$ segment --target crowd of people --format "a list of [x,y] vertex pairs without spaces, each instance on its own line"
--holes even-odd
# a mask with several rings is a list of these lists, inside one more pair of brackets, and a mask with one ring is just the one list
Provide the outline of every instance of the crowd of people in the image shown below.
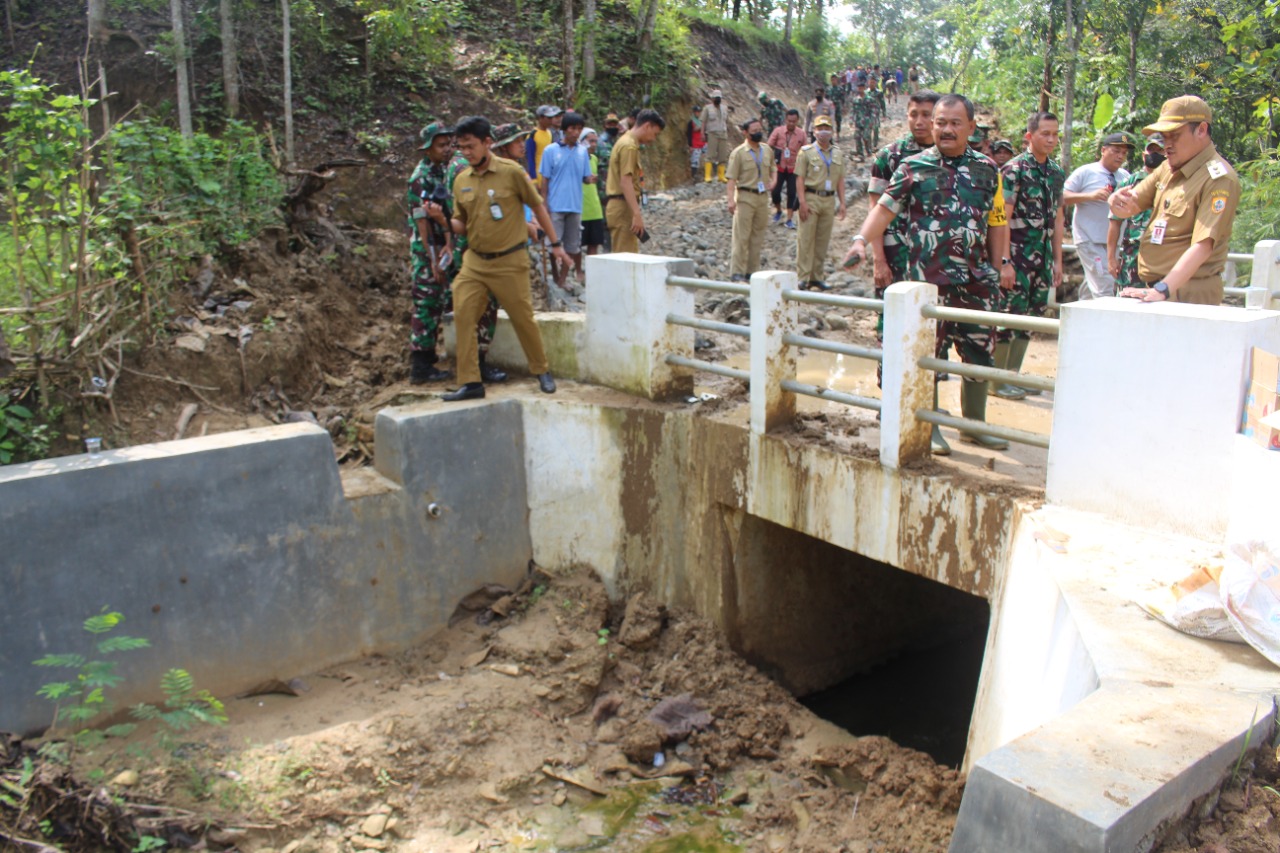
[[[719,88],[693,110],[685,129],[692,178],[723,183],[732,227],[731,280],[744,281],[759,268],[764,235],[771,221],[796,231],[796,268],[801,288],[826,290],[825,267],[834,223],[847,217],[846,178],[851,162],[869,160],[868,213],[844,258],[846,268],[869,258],[878,297],[895,281],[931,281],[945,306],[1031,315],[1044,313],[1052,289],[1062,285],[1067,208],[1072,208],[1071,234],[1084,274],[1079,299],[1118,295],[1147,301],[1222,302],[1222,272],[1241,184],[1211,141],[1211,108],[1197,96],[1166,101],[1157,120],[1144,128],[1140,168],[1127,172],[1136,137],[1116,132],[1101,139],[1097,159],[1066,174],[1053,156],[1059,144],[1059,119],[1050,112],[1031,112],[1020,140],[993,138],[967,97],[924,89],[925,71],[914,64],[908,70],[861,66],[834,73],[800,112],[761,90],[758,111],[736,122]],[[659,112],[641,108],[622,118],[609,112],[599,133],[578,113],[546,105],[537,108],[535,128],[492,127],[484,117],[467,117],[454,128],[432,123],[421,132],[423,158],[409,180],[414,311],[411,334],[411,383],[445,381],[452,376],[435,365],[439,325],[452,296],[458,339],[458,386],[445,400],[483,398],[484,385],[507,377],[485,361],[499,305],[507,311],[534,374],[545,393],[556,390],[532,313],[528,246],[545,240],[557,284],[583,279],[583,251],[637,252],[647,239],[642,151],[667,125]],[[963,363],[1020,371],[1030,340],[1026,332],[946,321],[938,323],[937,354],[944,359],[953,347]],[[1035,390],[965,378],[960,397],[965,418],[984,421],[988,394],[1019,400]],[[878,136],[888,105],[906,99],[907,135],[881,147]],[[838,145],[845,116],[852,120],[856,144],[846,154]],[[1002,439],[962,432],[962,439],[998,449],[1008,446]],[[951,451],[935,426],[932,451],[944,455]],[[729,146],[730,126],[742,132],[742,144]]]

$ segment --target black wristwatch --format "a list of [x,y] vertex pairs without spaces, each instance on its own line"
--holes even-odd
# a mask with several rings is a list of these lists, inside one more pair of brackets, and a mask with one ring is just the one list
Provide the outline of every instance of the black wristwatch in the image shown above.
[[1012,262],[1011,258],[1007,257],[1001,257],[1001,267],[1006,266],[1011,264]]
[[553,248],[558,248],[562,246],[562,241],[558,241],[550,243],[550,247]]
[[1167,284],[1162,280],[1155,283],[1152,287],[1153,290],[1161,294],[1165,300],[1171,299],[1171,293]]

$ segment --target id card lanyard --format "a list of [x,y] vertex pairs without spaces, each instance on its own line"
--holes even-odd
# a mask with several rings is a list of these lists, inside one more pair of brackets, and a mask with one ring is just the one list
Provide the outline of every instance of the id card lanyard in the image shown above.
[[824,188],[824,192],[832,192],[831,169],[833,159],[823,152],[821,146],[815,145],[816,149],[826,168],[827,176]]
[[757,192],[762,193],[766,191],[763,179],[763,161],[762,156],[759,152],[751,150],[748,146],[748,152],[752,157],[757,167],[758,177]]

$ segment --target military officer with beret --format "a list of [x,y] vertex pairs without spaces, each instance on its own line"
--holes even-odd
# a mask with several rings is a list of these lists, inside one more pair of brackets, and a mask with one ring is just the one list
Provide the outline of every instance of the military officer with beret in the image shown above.
[[1221,274],[1227,258],[1229,240],[1242,187],[1234,168],[1220,156],[1210,136],[1212,113],[1207,103],[1196,96],[1182,96],[1164,102],[1158,121],[1142,129],[1145,135],[1162,134],[1166,160],[1136,187],[1117,190],[1109,199],[1110,209],[1116,215],[1126,219],[1150,209],[1153,216],[1142,237],[1138,258],[1138,275],[1150,288],[1126,288],[1120,295],[1148,302],[1169,300],[1205,304],[1221,304],[1223,293]]

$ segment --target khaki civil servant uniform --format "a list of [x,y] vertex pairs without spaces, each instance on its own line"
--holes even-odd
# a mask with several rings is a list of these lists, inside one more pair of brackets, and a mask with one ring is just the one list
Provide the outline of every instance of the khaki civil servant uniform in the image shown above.
[[[1134,189],[1139,210],[1152,209],[1152,216],[1141,238],[1138,259],[1138,276],[1149,285],[1167,276],[1183,253],[1194,244],[1208,238],[1215,240],[1212,253],[1190,280],[1172,293],[1174,301],[1220,305],[1223,297],[1222,272],[1227,258],[1229,241],[1241,190],[1238,175],[1210,143],[1206,149],[1175,172],[1165,161]],[[1160,221],[1166,223],[1161,243],[1151,242]]]
[[[530,372],[539,375],[550,371],[538,328],[534,320],[530,289],[529,254],[526,250],[527,234],[523,206],[537,207],[543,201],[521,165],[490,154],[483,173],[470,166],[458,173],[453,185],[454,216],[465,223],[468,243],[462,259],[462,268],[452,285],[457,337],[457,370],[460,383],[481,383],[475,328],[492,294],[506,311],[527,358]],[[500,209],[501,219],[495,218],[489,209],[493,203]]]
[[638,204],[644,189],[644,175],[640,160],[640,145],[629,132],[624,134],[613,147],[606,179],[606,219],[610,234],[612,252],[640,252],[639,237],[631,231],[634,218],[632,209],[623,195],[621,179],[625,174],[632,177],[634,191]]
[[704,128],[707,138],[707,145],[703,155],[703,161],[715,164],[721,164],[725,163],[730,152],[728,137],[729,115],[727,106],[722,102],[720,106],[710,103],[704,106],[702,113]]
[[797,179],[805,186],[805,201],[810,213],[808,218],[800,221],[797,231],[797,274],[801,284],[812,281],[824,281],[824,268],[839,199],[845,180],[845,155],[833,143],[826,152],[821,151],[818,143],[802,146],[796,160]]
[[768,223],[769,205],[769,192],[776,177],[776,164],[772,150],[761,143],[754,152],[747,141],[730,153],[726,175],[727,179],[735,184],[735,197],[737,208],[733,218],[731,275],[749,276],[759,268],[761,252]]

